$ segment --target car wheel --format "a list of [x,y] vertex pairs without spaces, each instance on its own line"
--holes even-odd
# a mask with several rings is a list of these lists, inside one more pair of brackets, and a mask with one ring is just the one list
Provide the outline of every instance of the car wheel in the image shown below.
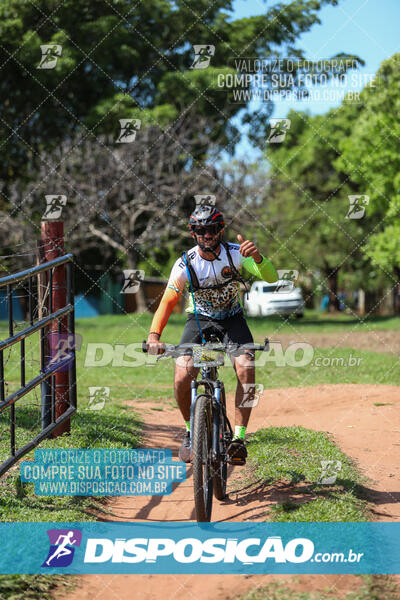
[[304,314],[305,313],[296,313],[296,318],[303,318]]

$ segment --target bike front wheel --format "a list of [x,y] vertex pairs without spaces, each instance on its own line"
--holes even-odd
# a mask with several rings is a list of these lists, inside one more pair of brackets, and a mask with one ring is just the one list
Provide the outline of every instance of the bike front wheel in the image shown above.
[[229,436],[229,431],[227,427],[225,416],[225,409],[226,405],[224,384],[221,384],[221,403],[224,410],[221,410],[220,419],[219,444],[219,450],[220,460],[214,466],[214,478],[213,476],[214,494],[215,498],[219,500],[226,498],[227,478],[227,470],[226,453],[227,439]]
[[217,500],[221,500],[225,499],[227,495],[226,493],[227,481],[227,464],[225,460],[223,460],[217,464],[214,469],[214,494]]
[[203,395],[199,395],[196,401],[194,412],[193,426],[192,459],[195,509],[196,519],[199,522],[208,522],[211,518],[213,487],[213,470],[211,461],[212,439],[212,400],[211,396]]

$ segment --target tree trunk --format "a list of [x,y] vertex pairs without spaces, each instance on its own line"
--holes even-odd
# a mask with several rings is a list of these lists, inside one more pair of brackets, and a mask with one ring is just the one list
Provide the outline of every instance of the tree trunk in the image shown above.
[[329,304],[328,309],[330,312],[339,311],[340,307],[340,303],[338,297],[338,277],[339,267],[333,267],[325,266],[325,276],[328,282],[328,286]]
[[141,284],[135,296],[137,308],[137,312],[141,313],[145,312],[149,312],[146,303],[143,284]]
[[[136,312],[142,313],[149,312],[147,307],[146,302],[143,283],[141,283],[138,290],[135,294],[136,306]],[[127,253],[128,268],[133,270],[137,269],[137,253],[132,247]]]

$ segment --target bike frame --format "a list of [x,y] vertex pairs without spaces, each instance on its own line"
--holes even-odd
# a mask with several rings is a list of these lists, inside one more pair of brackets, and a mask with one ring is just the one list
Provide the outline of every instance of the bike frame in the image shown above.
[[[212,414],[213,420],[212,443],[212,460],[217,462],[222,460],[220,449],[219,437],[221,421],[221,414],[222,412],[231,433],[233,433],[229,420],[226,414],[226,409],[221,402],[221,381],[217,379],[217,367],[201,367],[201,380],[192,380],[191,385],[190,432],[194,431],[193,427],[194,413],[196,403],[198,396],[198,390],[199,386],[203,385],[205,390],[205,394],[212,398]],[[192,439],[190,441],[192,445]]]

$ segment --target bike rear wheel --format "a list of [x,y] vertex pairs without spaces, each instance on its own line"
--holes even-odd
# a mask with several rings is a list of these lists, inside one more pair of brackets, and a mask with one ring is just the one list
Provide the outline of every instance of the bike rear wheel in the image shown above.
[[194,488],[194,497],[196,520],[199,522],[208,522],[211,518],[213,487],[213,471],[211,461],[212,439],[212,400],[211,396],[205,395],[201,395],[197,398],[194,411],[193,428],[192,455],[193,478]]

